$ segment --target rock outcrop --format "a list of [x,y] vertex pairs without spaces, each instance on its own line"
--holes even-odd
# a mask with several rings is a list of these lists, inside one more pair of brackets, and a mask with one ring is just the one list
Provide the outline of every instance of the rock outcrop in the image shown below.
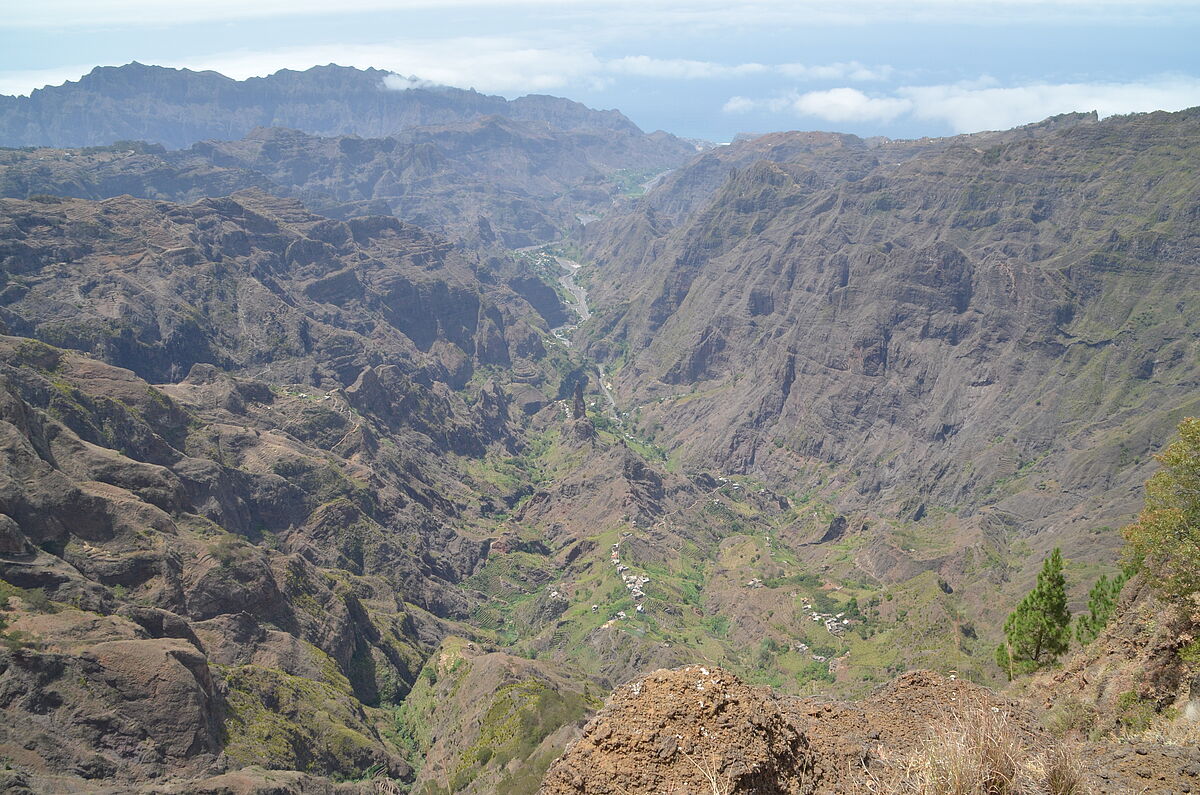
[[626,792],[652,792],[677,795],[705,792],[740,793],[803,793],[815,791],[814,763],[806,737],[785,717],[770,691],[749,687],[724,670],[695,665],[669,670],[658,670],[621,687],[547,773],[539,795],[615,795]]

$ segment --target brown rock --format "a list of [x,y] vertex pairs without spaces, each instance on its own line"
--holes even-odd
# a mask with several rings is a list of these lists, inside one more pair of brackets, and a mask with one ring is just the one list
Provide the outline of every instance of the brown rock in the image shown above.
[[783,715],[769,690],[750,687],[723,670],[692,665],[676,669],[657,671],[617,689],[603,710],[586,726],[584,733],[550,768],[542,784],[541,795],[613,795],[624,792],[651,792],[677,795],[712,791],[714,787],[729,793],[811,793],[816,783],[807,738]]

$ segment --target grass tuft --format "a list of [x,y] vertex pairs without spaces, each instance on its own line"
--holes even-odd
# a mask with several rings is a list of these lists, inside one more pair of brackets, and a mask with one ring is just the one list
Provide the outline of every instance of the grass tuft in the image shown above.
[[1086,795],[1089,791],[1081,761],[1072,749],[1064,745],[1056,746],[1039,755],[1026,746],[1001,709],[980,704],[967,707],[933,730],[927,739],[908,760],[899,791],[913,795],[1030,795],[1044,793],[1051,795]]

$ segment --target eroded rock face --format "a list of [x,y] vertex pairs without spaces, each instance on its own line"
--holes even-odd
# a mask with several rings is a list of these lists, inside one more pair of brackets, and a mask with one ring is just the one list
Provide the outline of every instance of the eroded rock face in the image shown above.
[[659,670],[621,687],[585,729],[583,734],[548,771],[540,795],[616,795],[627,792],[650,792],[678,795],[715,791],[734,793],[801,793],[813,791],[816,781],[806,738],[783,714],[769,690],[750,687],[724,670],[692,665],[672,670]]
[[118,692],[122,701],[118,711],[145,726],[166,761],[189,759],[201,754],[216,754],[220,748],[220,725],[216,710],[213,682],[205,656],[191,644],[176,638],[103,642],[91,647],[87,654],[102,667],[98,675]]
[[104,628],[80,615],[83,623],[56,621],[53,626],[28,620],[18,624],[31,637],[52,639],[48,649],[29,648],[0,652],[0,742],[4,756],[26,768],[87,779],[132,780],[163,774],[184,775],[202,773],[215,763],[223,745],[220,715],[221,701],[204,655],[187,640],[140,638],[135,629],[118,621]]
[[[0,258],[21,283],[0,301],[0,321],[21,335],[0,339],[0,592],[0,631],[14,648],[0,664],[0,752],[18,765],[32,789],[77,790],[93,779],[118,790],[169,777],[193,779],[257,765],[314,774],[281,778],[280,791],[324,791],[331,776],[413,779],[402,748],[382,730],[381,708],[401,702],[450,618],[465,620],[486,596],[457,586],[489,556],[487,534],[461,530],[477,484],[465,482],[455,456],[508,455],[520,448],[518,405],[503,379],[473,379],[478,367],[519,367],[537,405],[553,387],[538,314],[506,286],[480,281],[476,259],[438,238],[388,216],[333,222],[260,192],[190,205],[134,200],[9,202],[0,211]],[[259,792],[256,775],[232,774],[211,787]],[[78,347],[70,352],[33,338],[39,335]],[[508,495],[485,484],[490,499]]]
[[[614,171],[652,171],[676,167],[695,154],[695,146],[665,133],[647,135],[618,113],[595,111],[552,97],[530,97],[512,102],[467,92],[437,93],[439,109],[430,113],[425,89],[391,93],[367,70],[316,69],[296,76],[297,90],[317,96],[331,89],[319,86],[319,73],[350,86],[349,93],[326,94],[327,107],[342,105],[348,113],[342,123],[304,116],[303,106],[286,101],[269,112],[250,103],[234,111],[223,104],[248,86],[219,76],[131,66],[86,76],[81,83],[39,92],[38,99],[0,97],[0,139],[24,138],[35,145],[102,145],[93,149],[13,152],[0,159],[0,195],[23,198],[41,193],[99,199],[122,195],[188,201],[254,188],[299,198],[322,215],[339,218],[388,213],[482,248],[519,247],[561,238],[563,231],[579,225],[578,215],[601,215],[621,195]],[[169,120],[158,115],[121,134],[126,118],[111,111],[129,98],[105,97],[104,75],[126,77],[134,95],[156,83],[170,95],[173,87],[185,90]],[[5,124],[34,104],[53,106],[73,92],[76,100],[93,105],[87,131],[53,128],[38,138],[28,127],[17,132]],[[553,326],[566,320],[560,300],[541,280],[516,279],[513,287],[536,301]],[[351,273],[341,272],[312,285],[311,297],[351,297],[362,290]],[[127,138],[168,140],[176,152],[142,142],[103,146]],[[265,94],[276,89],[275,77],[260,82]],[[348,112],[358,102],[372,105],[369,113]],[[215,83],[224,86],[206,103],[203,97]],[[232,113],[236,117],[208,126],[208,120]],[[293,252],[311,257],[321,249],[311,247]],[[39,116],[39,122],[55,127],[54,121]]]
[[[844,511],[929,520],[916,506],[951,506],[963,524],[949,530],[971,540],[1039,534],[1080,557],[1108,558],[1120,542],[1115,533],[1092,538],[1095,525],[1119,526],[1136,511],[1135,490],[1148,474],[1149,454],[1192,406],[1197,361],[1189,311],[1200,299],[1195,289],[1200,256],[1193,219],[1200,168],[1200,116],[1193,110],[1106,120],[1075,116],[1020,130],[915,144],[880,144],[791,133],[765,137],[707,154],[674,173],[629,213],[588,227],[588,255],[597,266],[588,294],[602,308],[588,348],[597,358],[622,361],[617,400],[641,408],[643,424],[664,429],[655,439],[683,462],[753,475],[774,484],[806,482]],[[869,573],[884,580],[904,580],[914,569],[901,555]],[[1146,186],[1144,173],[1161,167],[1172,179]]]
[[[449,87],[421,88],[382,70],[320,65],[301,72],[284,70],[268,77],[237,81],[219,74],[132,63],[117,67],[98,67],[79,80],[38,92],[36,97],[1,97],[5,123],[0,124],[0,138],[6,146],[53,144],[71,146],[107,145],[116,140],[152,140],[176,149],[200,140],[243,135],[258,126],[279,126],[325,135],[387,135],[408,127],[468,120],[491,115],[540,122],[562,130],[583,129],[616,133],[641,132],[630,120],[616,110],[596,111],[567,99],[535,94],[512,100]],[[349,156],[362,157],[369,143],[351,140],[342,145]],[[79,126],[77,113],[65,110],[83,103],[90,124]],[[384,80],[390,77],[402,81],[402,90],[393,90]]]
[[[350,385],[366,367],[385,363],[397,366],[407,375],[461,387],[479,364],[508,366],[521,357],[539,357],[535,311],[507,287],[480,284],[472,261],[443,240],[390,217],[357,218],[345,224],[310,214],[297,203],[249,190],[232,198],[208,199],[186,206],[118,198],[107,201],[5,202],[0,207],[0,258],[24,287],[9,293],[0,314],[9,331],[84,350],[156,382],[180,382],[199,364],[225,371],[265,367],[292,383]],[[224,398],[233,409],[248,396],[239,392]],[[66,284],[86,284],[87,290],[68,294]]]

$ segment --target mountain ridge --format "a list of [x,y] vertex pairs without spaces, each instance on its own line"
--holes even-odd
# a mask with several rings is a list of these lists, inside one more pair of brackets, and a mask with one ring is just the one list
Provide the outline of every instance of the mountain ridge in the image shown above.
[[387,88],[384,81],[392,72],[331,65],[314,67],[304,71],[282,70],[271,75],[238,81],[215,72],[133,64],[97,68],[77,81],[35,90],[29,97],[0,96],[0,145],[95,146],[122,140],[148,140],[176,150],[205,139],[239,138],[255,127],[293,127],[317,135],[359,134],[368,137],[388,135],[409,127],[468,120],[482,115],[501,115],[567,130],[588,129],[640,134],[641,130],[617,110],[595,111],[571,100],[545,95],[529,95],[513,100],[450,87]]
[[[638,716],[640,687],[656,677],[663,693],[695,693],[704,716],[736,701],[763,742],[725,761],[738,776],[846,787],[879,758],[881,729],[905,754],[921,742],[918,718],[948,715],[942,694],[978,698],[1004,675],[991,659],[1006,609],[1027,587],[1042,551],[1063,545],[1072,605],[1114,564],[1118,525],[1133,514],[1137,485],[1180,414],[1196,411],[1200,250],[1200,113],[1108,118],[1077,113],[1013,131],[904,143],[825,133],[777,133],[696,155],[638,195],[665,153],[685,151],[676,140],[601,127],[567,130],[495,113],[364,138],[269,127],[171,152],[152,144],[0,152],[0,309],[0,693],[0,748],[32,789],[235,790],[333,792],[405,787],[419,793],[535,792],[549,765],[570,745],[548,786],[580,786],[606,757],[633,783],[660,769],[703,787],[686,757],[704,734],[694,725],[673,744],[661,718],[607,732],[598,696],[626,681],[616,706]],[[280,77],[299,84],[363,76],[336,69]],[[159,681],[173,709],[156,709],[151,684]],[[870,696],[862,705],[830,701],[829,694]],[[778,748],[799,767],[770,768]]]

